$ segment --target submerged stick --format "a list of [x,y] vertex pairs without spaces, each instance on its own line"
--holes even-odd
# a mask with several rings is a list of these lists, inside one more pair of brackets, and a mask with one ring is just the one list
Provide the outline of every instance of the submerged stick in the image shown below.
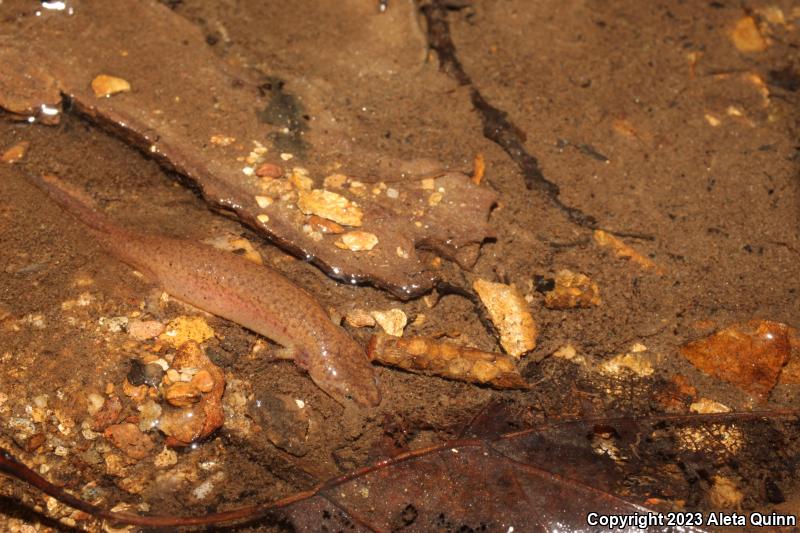
[[518,372],[513,357],[500,353],[485,352],[474,348],[464,347],[426,337],[399,338],[379,333],[372,337],[368,346],[368,355],[371,359],[384,365],[392,366],[416,373],[439,376],[455,380],[488,385],[500,389],[526,389],[530,387]]

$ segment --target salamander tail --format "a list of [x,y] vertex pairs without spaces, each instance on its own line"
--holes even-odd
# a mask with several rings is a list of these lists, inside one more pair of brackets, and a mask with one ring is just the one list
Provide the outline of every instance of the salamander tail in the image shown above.
[[84,192],[66,183],[54,175],[46,174],[42,176],[28,175],[28,179],[45,193],[61,207],[89,227],[103,233],[113,233],[117,231],[116,225],[103,214],[95,209],[93,200]]

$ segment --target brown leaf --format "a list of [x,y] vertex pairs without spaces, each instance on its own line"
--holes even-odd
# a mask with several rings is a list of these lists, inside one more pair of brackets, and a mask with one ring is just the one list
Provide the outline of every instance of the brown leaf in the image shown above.
[[785,324],[761,320],[755,320],[745,323],[735,324],[721,330],[705,338],[688,343],[681,348],[681,354],[703,372],[733,384],[745,391],[756,396],[761,400],[765,400],[777,382],[780,372],[789,359],[790,351],[788,328]]

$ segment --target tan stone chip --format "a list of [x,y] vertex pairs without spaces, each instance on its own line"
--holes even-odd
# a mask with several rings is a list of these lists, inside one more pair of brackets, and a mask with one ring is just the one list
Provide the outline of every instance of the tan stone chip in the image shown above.
[[506,352],[516,358],[536,347],[537,328],[534,320],[528,308],[528,304],[515,286],[491,282],[479,279],[473,283],[473,287],[488,311],[492,322],[500,333],[500,344]]
[[297,203],[298,207],[304,214],[311,215],[316,215],[333,221],[340,224],[357,227],[362,225],[363,212],[356,203],[337,193],[322,189],[316,189],[309,191],[300,190],[299,197]]

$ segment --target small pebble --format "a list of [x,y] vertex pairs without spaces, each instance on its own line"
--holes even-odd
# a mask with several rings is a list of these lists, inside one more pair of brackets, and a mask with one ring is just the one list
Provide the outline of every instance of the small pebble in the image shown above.
[[7,149],[0,157],[0,161],[11,164],[17,163],[23,159],[29,147],[30,143],[26,141],[21,141]]
[[192,385],[197,388],[197,390],[204,393],[209,392],[213,389],[214,385],[214,380],[210,373],[206,370],[201,370],[192,378]]
[[359,251],[367,251],[371,250],[377,245],[379,241],[377,236],[371,233],[362,231],[352,231],[342,235],[334,244],[339,248],[356,252]]
[[134,339],[142,341],[151,339],[159,336],[165,329],[163,324],[154,320],[147,321],[135,320],[130,320],[127,325],[128,334]]
[[277,165],[270,163],[263,163],[256,168],[255,173],[258,177],[278,178],[282,176],[283,172],[282,168]]
[[131,90],[131,86],[129,82],[121,78],[103,74],[101,74],[92,80],[91,85],[93,92],[97,98],[107,97],[122,92],[127,92]]
[[162,451],[157,454],[154,459],[154,465],[158,468],[167,468],[176,464],[178,459],[177,454],[175,451],[165,447]]
[[164,392],[164,396],[167,402],[176,407],[188,407],[198,402],[201,397],[201,393],[190,383],[182,382],[178,382],[169,386]]
[[400,309],[396,308],[385,311],[371,311],[371,315],[387,334],[397,337],[402,337],[404,329],[407,323],[407,319],[406,314]]

